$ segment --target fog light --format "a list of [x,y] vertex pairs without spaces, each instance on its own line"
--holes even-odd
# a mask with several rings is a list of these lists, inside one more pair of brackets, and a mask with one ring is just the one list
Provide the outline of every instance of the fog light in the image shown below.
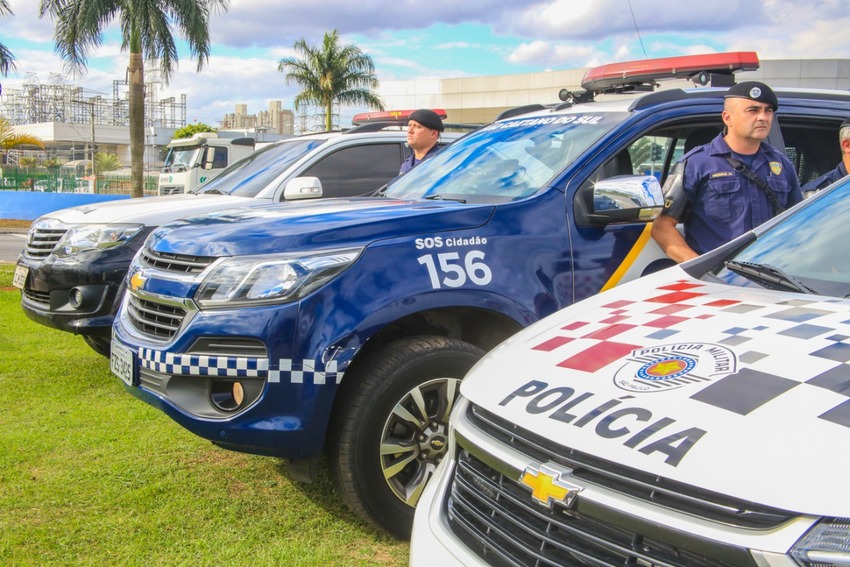
[[211,384],[210,397],[211,401],[216,408],[222,411],[228,412],[232,412],[239,409],[242,405],[244,401],[244,391],[242,383],[238,381],[231,382],[227,381],[218,381]]
[[81,307],[83,300],[83,292],[78,288],[72,288],[69,293],[69,303],[73,308],[78,309]]

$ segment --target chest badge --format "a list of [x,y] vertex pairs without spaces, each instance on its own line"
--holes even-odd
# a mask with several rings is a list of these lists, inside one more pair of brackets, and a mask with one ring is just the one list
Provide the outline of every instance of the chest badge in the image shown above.
[[773,174],[776,175],[780,175],[782,172],[782,165],[780,162],[772,161],[774,162],[769,162],[770,169]]

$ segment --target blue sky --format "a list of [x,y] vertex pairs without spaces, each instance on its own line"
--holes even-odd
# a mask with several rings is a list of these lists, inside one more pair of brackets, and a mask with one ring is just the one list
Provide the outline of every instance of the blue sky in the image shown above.
[[[510,74],[582,67],[621,61],[720,51],[757,51],[761,59],[850,58],[850,3],[846,0],[719,0],[698,3],[676,0],[549,0],[530,2],[514,0],[397,0],[393,2],[373,0],[302,0],[230,0],[229,12],[211,17],[212,54],[208,66],[199,74],[185,47],[180,52],[180,66],[158,98],[187,94],[188,120],[205,122],[213,126],[238,103],[246,103],[250,114],[267,108],[270,100],[282,100],[284,108],[290,108],[298,86],[285,84],[276,62],[291,52],[292,43],[301,38],[316,44],[327,30],[338,29],[345,43],[355,44],[372,56],[381,82],[411,79]],[[53,51],[53,21],[38,18],[39,0],[9,0],[15,15],[0,19],[0,41],[16,55],[17,72],[1,80],[4,91],[21,85],[27,77],[43,83],[59,80],[84,87],[87,95],[111,95],[113,79],[123,78],[128,59],[113,28],[104,35],[103,45],[90,55],[87,75],[70,77]]]

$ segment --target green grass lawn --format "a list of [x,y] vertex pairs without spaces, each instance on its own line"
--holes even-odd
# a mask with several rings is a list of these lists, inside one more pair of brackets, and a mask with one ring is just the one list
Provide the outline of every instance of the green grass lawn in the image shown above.
[[0,264],[0,565],[25,565],[401,565],[407,563],[408,545],[384,536],[359,522],[340,501],[323,468],[318,482],[303,485],[290,480],[276,459],[224,451],[187,432],[161,413],[126,393],[119,379],[110,374],[108,360],[92,352],[79,337],[40,326],[28,320],[19,309],[20,292],[10,286],[14,267]]

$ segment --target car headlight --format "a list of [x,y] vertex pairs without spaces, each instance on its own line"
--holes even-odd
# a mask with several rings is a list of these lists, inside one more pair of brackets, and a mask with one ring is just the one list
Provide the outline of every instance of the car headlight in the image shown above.
[[120,246],[125,244],[142,231],[145,225],[135,224],[106,224],[102,225],[86,225],[72,226],[57,244],[53,252],[55,256],[64,257],[85,252],[103,250]]
[[800,565],[824,567],[837,566],[850,566],[850,521],[846,519],[834,519],[832,520],[823,520],[802,537],[791,550],[791,555]]
[[262,304],[294,301],[327,282],[351,265],[360,254],[361,249],[335,250],[321,255],[292,256],[272,255],[228,258],[216,266],[204,280],[194,297],[201,308],[228,306],[236,304]]

